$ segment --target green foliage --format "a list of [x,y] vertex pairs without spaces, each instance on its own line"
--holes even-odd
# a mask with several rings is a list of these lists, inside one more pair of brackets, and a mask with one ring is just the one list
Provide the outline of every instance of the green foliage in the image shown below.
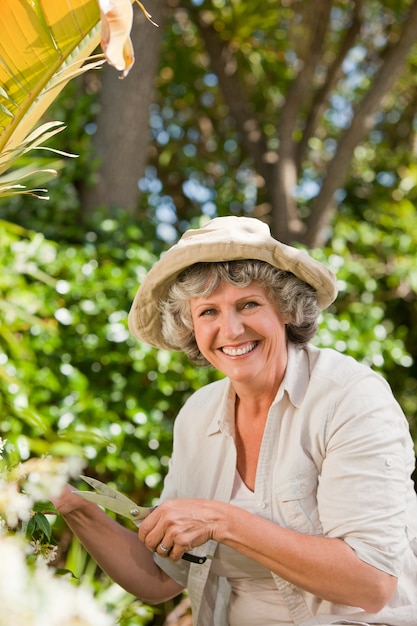
[[[82,449],[75,439],[67,437],[65,431],[56,429],[50,406],[53,397],[60,394],[63,377],[53,365],[53,356],[60,343],[57,320],[54,315],[57,304],[56,295],[56,280],[52,275],[58,261],[58,249],[54,244],[46,241],[41,234],[29,233],[16,226],[4,222],[0,225],[1,259],[3,270],[0,280],[0,285],[3,297],[0,302],[0,399],[2,414],[0,425],[1,435],[7,439],[11,451],[15,450],[15,458],[10,461],[18,462],[33,453],[42,454],[82,454]],[[93,430],[85,429],[85,439],[95,441],[97,437]]]
[[50,544],[52,540],[52,529],[48,519],[45,514],[41,512],[35,512],[33,516],[30,519],[27,525],[26,532],[27,538],[33,538],[38,541],[43,542]]
[[387,202],[375,209],[365,208],[369,220],[354,215],[352,210],[347,208],[336,222],[330,248],[325,251],[315,251],[315,255],[323,261],[326,255],[338,278],[339,295],[335,303],[323,317],[323,323],[317,341],[322,345],[328,345],[372,366],[388,380],[409,421],[414,440],[417,444],[417,332],[413,322],[417,315],[417,260],[414,252],[417,248],[417,217],[414,207],[407,198],[397,202]]

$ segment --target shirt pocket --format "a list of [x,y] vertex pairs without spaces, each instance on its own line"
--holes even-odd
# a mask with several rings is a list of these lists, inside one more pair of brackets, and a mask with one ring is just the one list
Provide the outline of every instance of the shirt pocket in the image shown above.
[[322,531],[317,504],[317,498],[318,476],[316,466],[310,466],[296,471],[293,475],[283,478],[278,487],[277,494],[282,515],[285,521],[285,526],[297,531],[309,534],[317,535],[322,534]]

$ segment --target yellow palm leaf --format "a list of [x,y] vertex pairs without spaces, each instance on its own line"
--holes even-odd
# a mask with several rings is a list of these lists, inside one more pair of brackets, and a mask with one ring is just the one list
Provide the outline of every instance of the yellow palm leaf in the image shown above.
[[[7,154],[11,157],[14,151],[22,143],[59,92],[72,77],[97,46],[100,40],[100,12],[97,0],[0,0],[0,153]],[[0,172],[6,169],[8,158],[0,166]]]
[[[132,3],[136,2],[149,20],[153,23],[149,14],[139,0],[0,0],[0,175],[14,166],[21,156],[34,149],[45,147],[41,144],[64,128],[60,122],[48,123],[33,131],[34,127],[61,90],[72,78],[85,71],[100,66],[105,60],[123,72],[122,77],[126,76],[134,62],[133,48],[129,37],[133,18]],[[14,194],[26,188],[18,183],[15,175],[0,176],[0,196]],[[101,40],[104,54],[90,56]],[[21,170],[23,178],[28,176],[26,170]],[[50,169],[42,169],[46,173],[51,173]]]

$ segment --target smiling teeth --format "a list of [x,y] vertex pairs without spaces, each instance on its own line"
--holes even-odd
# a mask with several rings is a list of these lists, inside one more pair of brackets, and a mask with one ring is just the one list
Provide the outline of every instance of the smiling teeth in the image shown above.
[[256,344],[256,342],[250,343],[243,347],[237,348],[223,348],[222,351],[229,356],[240,356],[246,354],[250,352],[255,348]]

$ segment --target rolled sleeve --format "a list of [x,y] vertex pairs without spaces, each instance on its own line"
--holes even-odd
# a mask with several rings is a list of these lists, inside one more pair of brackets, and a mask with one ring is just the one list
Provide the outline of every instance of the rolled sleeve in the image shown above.
[[353,549],[360,559],[395,576],[400,575],[403,554],[407,547],[406,528],[406,481],[409,441],[408,426],[404,416],[385,381],[378,375],[370,371],[353,380],[343,389],[328,416],[327,433],[327,452],[319,479],[317,498],[321,523],[325,536],[342,538]]

